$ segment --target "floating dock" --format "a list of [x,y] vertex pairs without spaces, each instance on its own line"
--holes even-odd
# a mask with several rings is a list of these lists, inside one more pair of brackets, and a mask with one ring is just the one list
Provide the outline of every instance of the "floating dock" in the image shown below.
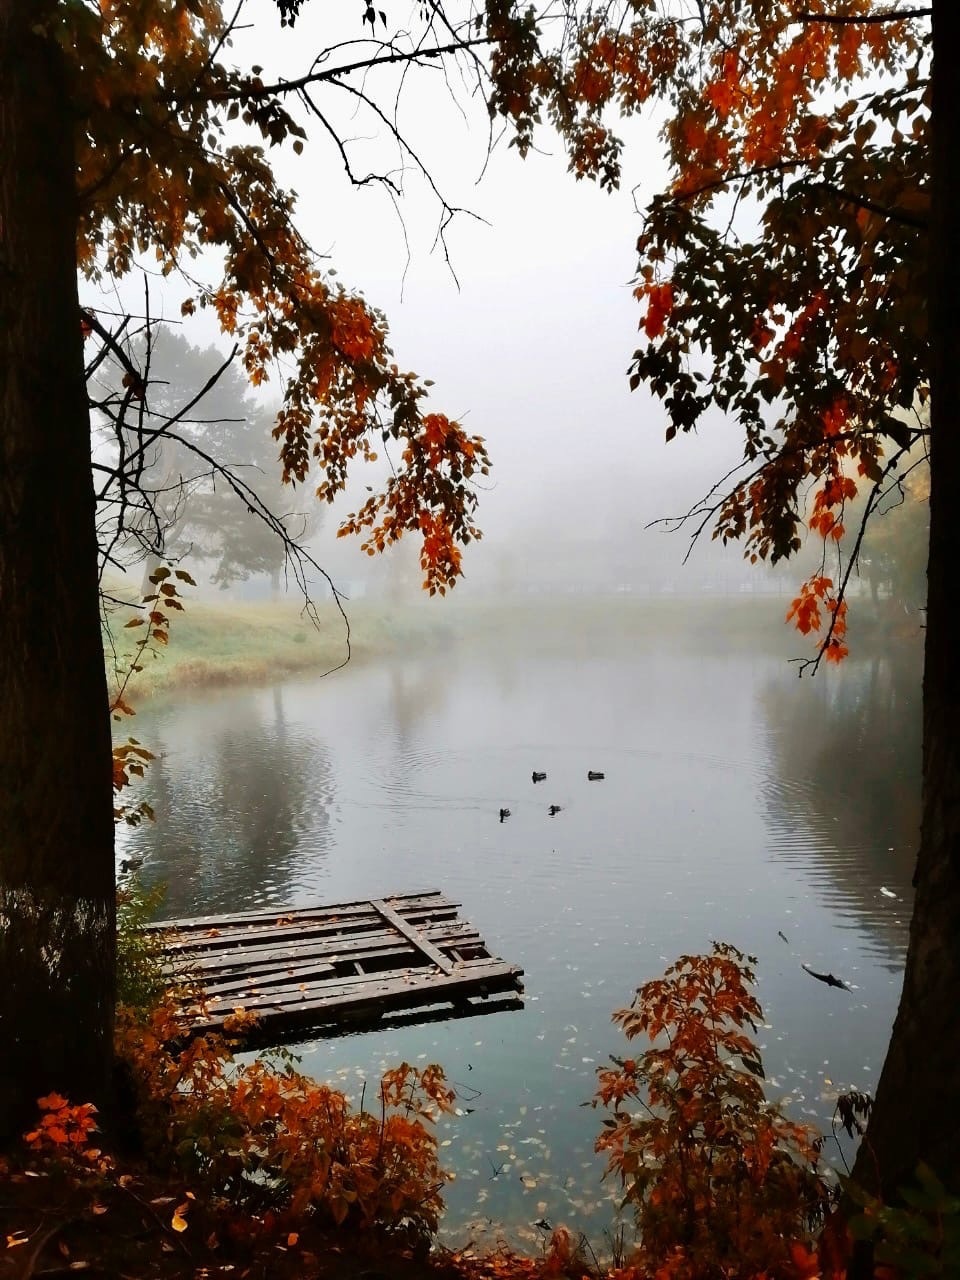
[[164,935],[164,960],[171,974],[194,980],[206,993],[202,1007],[188,1005],[192,1034],[222,1031],[224,1018],[241,1008],[256,1014],[260,1022],[252,1034],[243,1036],[246,1045],[273,1045],[314,1035],[333,1035],[368,1029],[372,1025],[430,1021],[522,1007],[522,969],[491,955],[475,927],[457,917],[458,905],[435,890],[338,904],[281,910],[266,910],[165,921],[150,927]]

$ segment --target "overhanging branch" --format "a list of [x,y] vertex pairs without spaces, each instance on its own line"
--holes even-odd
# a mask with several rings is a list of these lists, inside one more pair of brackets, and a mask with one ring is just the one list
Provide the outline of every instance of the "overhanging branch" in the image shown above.
[[880,13],[868,15],[841,15],[819,14],[805,11],[793,15],[793,21],[805,23],[821,23],[833,25],[866,25],[929,17],[933,14],[931,7],[906,10],[888,10]]

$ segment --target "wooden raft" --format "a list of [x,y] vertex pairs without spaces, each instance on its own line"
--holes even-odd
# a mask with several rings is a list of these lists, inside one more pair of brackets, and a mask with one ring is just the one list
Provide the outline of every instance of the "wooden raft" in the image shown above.
[[438,890],[379,899],[287,910],[267,910],[166,921],[150,927],[164,933],[164,956],[170,972],[194,978],[206,992],[205,1008],[190,1007],[192,1034],[222,1030],[224,1018],[240,1008],[256,1013],[260,1024],[244,1042],[274,1045],[312,1033],[333,1034],[359,1030],[371,1024],[428,1021],[522,1007],[522,969],[490,955],[475,927],[457,917],[458,904],[447,900]]

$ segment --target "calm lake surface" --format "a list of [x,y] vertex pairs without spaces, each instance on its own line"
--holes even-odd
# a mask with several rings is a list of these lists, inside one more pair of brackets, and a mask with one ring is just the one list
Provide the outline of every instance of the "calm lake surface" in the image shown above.
[[[458,1090],[461,1114],[442,1124],[443,1159],[457,1177],[447,1190],[446,1236],[531,1243],[545,1236],[535,1222],[575,1224],[602,1248],[615,1194],[592,1147],[602,1114],[588,1108],[597,1066],[625,1046],[609,1015],[681,953],[703,951],[719,938],[757,956],[764,1056],[773,1096],[789,1096],[793,1112],[828,1127],[838,1089],[874,1087],[896,1006],[906,943],[919,808],[919,657],[856,659],[803,681],[783,657],[706,636],[703,644],[596,622],[588,635],[553,618],[548,632],[432,642],[418,653],[261,689],[191,695],[138,714],[135,735],[159,754],[143,792],[157,810],[157,823],[121,833],[121,856],[144,855],[143,880],[167,884],[163,916],[343,900],[437,887],[456,900],[495,953],[526,969],[524,1010],[298,1045],[303,1069],[359,1097],[361,1085],[400,1060],[441,1062]],[[845,978],[852,992],[829,988],[806,975],[800,962]],[[604,770],[604,782],[587,782],[587,769]],[[533,769],[547,771],[547,782],[532,785]]]

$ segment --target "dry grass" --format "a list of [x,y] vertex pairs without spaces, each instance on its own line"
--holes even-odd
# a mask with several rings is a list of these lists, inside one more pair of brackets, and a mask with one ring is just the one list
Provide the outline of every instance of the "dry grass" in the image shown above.
[[[315,623],[296,606],[286,602],[262,603],[187,601],[183,613],[175,616],[171,624],[169,645],[151,644],[136,660],[143,670],[133,674],[127,686],[128,701],[140,702],[184,689],[257,683],[311,670],[325,671],[343,664],[348,655],[346,623],[332,603],[321,603]],[[350,606],[350,652],[354,661],[391,651],[414,624],[383,607]],[[112,637],[104,640],[110,690],[115,690],[134,659],[136,632],[124,629],[127,612],[119,609],[112,621]]]

